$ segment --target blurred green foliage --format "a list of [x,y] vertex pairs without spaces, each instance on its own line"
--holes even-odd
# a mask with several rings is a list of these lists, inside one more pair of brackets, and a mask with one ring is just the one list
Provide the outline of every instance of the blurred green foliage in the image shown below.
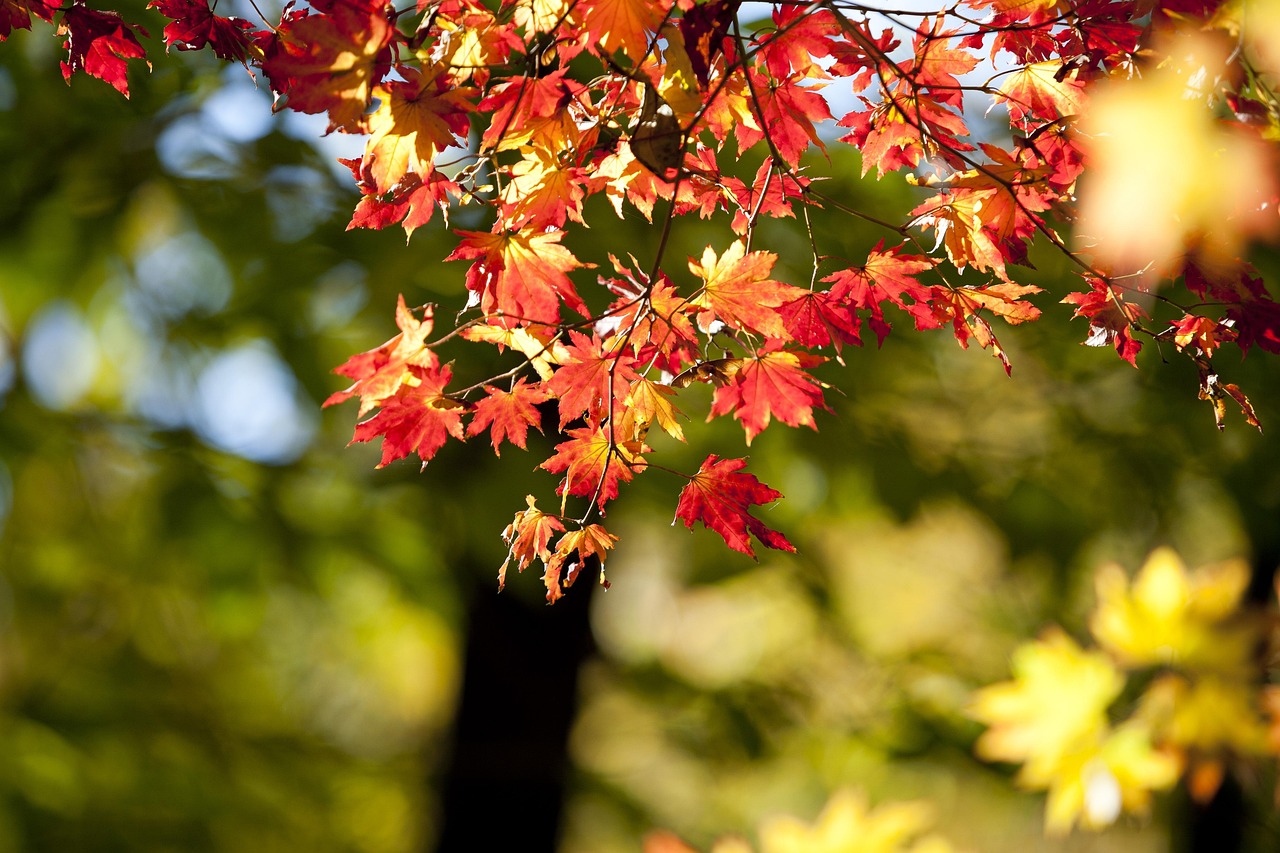
[[[433,778],[456,699],[466,571],[501,563],[499,532],[528,492],[550,496],[553,478],[530,471],[546,437],[498,462],[479,444],[448,448],[422,476],[409,464],[375,472],[376,447],[347,448],[353,408],[321,412],[317,404],[340,385],[329,368],[391,336],[395,296],[459,309],[463,267],[440,263],[452,241],[437,222],[415,234],[343,232],[353,200],[315,126],[275,116],[241,69],[221,70],[198,55],[175,56],[134,77],[131,102],[86,77],[63,84],[48,30],[16,35],[0,52],[0,325],[5,339],[0,444],[0,850],[409,851],[429,846],[438,819]],[[586,670],[572,750],[579,771],[562,848],[568,853],[636,850],[645,830],[664,825],[701,844],[779,810],[812,816],[835,788],[856,783],[877,798],[934,799],[946,834],[970,849],[1051,849],[1041,838],[1040,802],[969,755],[978,728],[963,714],[972,688],[1006,676],[1008,652],[1051,620],[1080,631],[1093,567],[1106,558],[1134,567],[1154,544],[1174,544],[1192,564],[1251,552],[1280,553],[1280,470],[1272,442],[1237,421],[1218,435],[1190,368],[1147,347],[1136,373],[1108,351],[1079,347],[1087,329],[1055,300],[1068,289],[1068,272],[1047,252],[1039,253],[1042,322],[998,332],[1015,366],[1012,381],[985,352],[959,350],[948,334],[896,330],[883,347],[848,351],[821,374],[833,387],[817,433],[773,428],[751,446],[752,471],[787,495],[766,517],[799,545],[799,557],[770,555],[759,565],[726,552],[716,536],[668,527],[680,483],[656,471],[638,479],[615,513],[621,542],[593,616],[601,654]],[[621,222],[602,203],[588,209],[592,240],[574,248],[585,261],[604,262],[607,251],[651,258],[659,231],[632,210]],[[823,191],[894,220],[914,203],[905,184],[858,182],[858,163],[832,152],[838,175]],[[740,427],[722,420],[657,447],[669,465],[692,470],[706,453],[744,455]],[[818,242],[833,254],[857,259],[883,235],[835,211],[815,221]],[[1274,368],[1260,353],[1226,370],[1252,397],[1264,424],[1280,424]],[[779,278],[807,278],[808,240],[796,222],[762,228],[757,245],[780,253]],[[1151,826],[1132,825],[1053,849],[1157,849],[1165,843],[1167,811]],[[682,276],[682,257],[728,241],[721,220],[678,224],[668,270]],[[474,347],[457,350],[459,375],[487,376]],[[514,578],[504,595],[539,597],[536,578]],[[237,383],[226,365],[253,366],[261,382]],[[696,426],[709,400],[682,396]]]

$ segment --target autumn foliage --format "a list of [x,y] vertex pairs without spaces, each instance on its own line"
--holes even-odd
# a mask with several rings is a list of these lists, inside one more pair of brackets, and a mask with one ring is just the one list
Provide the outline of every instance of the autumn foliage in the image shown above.
[[[1111,347],[1130,365],[1152,341],[1192,359],[1220,426],[1232,403],[1257,427],[1246,392],[1220,378],[1213,361],[1224,347],[1280,353],[1280,308],[1240,254],[1249,238],[1275,232],[1274,142],[1280,134],[1274,39],[1237,4],[1200,0],[970,0],[931,11],[885,11],[842,0],[742,5],[740,0],[425,0],[401,9],[383,0],[316,0],[267,22],[220,16],[205,0],[155,0],[168,49],[203,49],[247,66],[276,93],[276,108],[326,115],[330,131],[366,135],[364,156],[347,162],[361,195],[350,228],[402,227],[408,235],[464,206],[487,210],[489,230],[459,230],[450,261],[466,264],[465,296],[449,307],[396,307],[397,336],[336,369],[353,383],[325,404],[360,399],[354,441],[382,440],[382,466],[413,455],[426,464],[450,441],[484,437],[494,449],[525,448],[530,428],[555,434],[554,453],[542,463],[561,500],[547,509],[531,495],[504,534],[519,570],[541,562],[549,601],[558,599],[588,559],[602,563],[615,538],[600,523],[609,505],[635,476],[656,468],[675,478],[676,520],[708,527],[739,552],[793,546],[755,513],[781,495],[744,470],[746,459],[711,456],[694,472],[678,472],[657,462],[652,435],[684,440],[682,391],[698,383],[715,388],[707,417],[739,421],[748,444],[773,422],[815,428],[829,390],[812,369],[899,328],[949,331],[963,348],[975,343],[1013,369],[998,337],[1003,326],[1035,321],[1052,303],[1065,302],[1088,324],[1086,344]],[[62,73],[97,76],[127,96],[129,62],[144,62],[146,30],[112,12],[26,0],[0,0],[0,39],[39,20],[53,23],[67,50]],[[631,208],[663,230],[655,256],[637,260],[620,250],[605,269],[580,261],[563,238],[585,223],[585,201],[599,194],[622,216]],[[887,220],[823,193],[824,152],[837,144],[855,147],[866,176],[902,175],[919,190],[919,202],[902,221]],[[815,207],[870,221],[885,234],[864,258],[833,257],[809,223]],[[791,220],[810,245],[809,275],[787,282],[756,230],[765,219]],[[509,364],[498,375],[460,380],[436,349],[458,340],[501,350]],[[1032,245],[1062,253],[1081,275],[1076,292],[1043,295],[1028,260]],[[722,236],[695,258],[670,257],[666,236],[686,218],[710,220]],[[1203,216],[1204,181],[1222,183],[1243,162],[1250,171]],[[1153,104],[1162,137],[1141,138],[1130,119],[1139,104]],[[1173,120],[1195,123],[1205,133],[1188,143]],[[1146,192],[1156,193],[1157,213],[1138,213]],[[461,322],[437,330],[436,314],[454,317]]]

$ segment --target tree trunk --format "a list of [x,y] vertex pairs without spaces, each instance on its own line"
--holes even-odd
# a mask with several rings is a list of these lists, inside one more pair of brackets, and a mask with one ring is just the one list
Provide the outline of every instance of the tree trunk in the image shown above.
[[579,668],[594,648],[588,621],[588,607],[597,578],[589,565],[583,570],[573,589],[553,607],[508,592],[497,593],[491,581],[472,590],[462,688],[449,754],[441,782],[443,816],[436,853],[485,850],[530,853],[552,853],[557,847],[570,768],[568,737],[577,705],[577,687]]

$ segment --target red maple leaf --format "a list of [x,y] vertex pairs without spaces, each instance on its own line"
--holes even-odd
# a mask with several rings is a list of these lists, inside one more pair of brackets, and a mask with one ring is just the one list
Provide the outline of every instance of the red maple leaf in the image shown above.
[[761,130],[757,130],[744,123],[738,124],[734,129],[740,148],[746,151],[766,136],[782,158],[794,167],[799,166],[801,156],[813,145],[825,152],[825,147],[817,133],[815,124],[832,118],[827,102],[817,91],[800,85],[806,78],[799,72],[781,80],[770,79],[752,69],[748,70],[750,82],[749,94]]
[[725,49],[725,39],[729,28],[735,19],[742,0],[709,0],[686,10],[679,23],[679,29],[688,53],[691,67],[700,85],[704,89],[708,86],[710,71]]
[[32,13],[44,21],[52,21],[54,15],[60,8],[59,4],[50,0],[0,0],[0,41],[5,41],[13,29],[30,29]]
[[811,354],[779,350],[758,352],[754,357],[746,359],[728,382],[716,390],[708,419],[731,413],[745,428],[747,445],[767,427],[773,417],[791,426],[806,426],[816,429],[812,413],[814,407],[826,408],[822,396],[822,384],[802,369],[817,365],[826,359]]
[[[381,229],[399,222],[410,239],[415,230],[430,221],[437,206],[441,209],[442,215],[447,216],[449,195],[460,196],[462,191],[458,184],[437,171],[432,171],[426,181],[414,173],[407,174],[393,192],[383,197],[369,184],[361,184],[362,190],[367,190],[356,207],[347,230],[358,228]],[[358,181],[361,173],[361,160],[342,160],[353,169]]]
[[451,379],[451,370],[447,365],[434,369],[412,365],[408,369],[418,384],[402,384],[394,395],[382,402],[380,411],[373,417],[358,424],[351,443],[371,441],[376,438],[383,438],[380,468],[416,452],[425,465],[452,435],[460,441],[466,440],[461,421],[465,409],[461,403],[444,396],[443,389]]
[[406,381],[412,383],[414,376],[410,371],[411,367],[434,369],[438,362],[436,356],[424,345],[433,328],[433,310],[431,306],[425,306],[423,319],[419,322],[406,306],[403,295],[399,295],[396,313],[396,322],[401,332],[377,348],[351,357],[333,372],[356,380],[351,386],[330,396],[323,405],[328,406],[343,402],[356,394],[361,397],[360,416],[397,392]]
[[508,392],[486,385],[484,389],[487,396],[476,404],[473,419],[467,430],[468,436],[475,436],[490,428],[495,453],[500,456],[500,442],[505,438],[521,449],[525,449],[529,426],[541,430],[541,416],[536,406],[548,399],[547,393],[538,385],[528,385],[522,377]]
[[560,301],[588,317],[590,313],[566,273],[585,265],[560,244],[564,231],[541,232],[530,228],[516,232],[498,233],[459,231],[464,240],[446,260],[477,259],[466,275],[466,288],[478,297],[480,310],[487,315],[508,318],[505,322],[514,325],[537,323],[553,325],[560,322]]
[[843,344],[861,345],[859,330],[861,320],[854,309],[846,302],[838,298],[830,291],[805,291],[803,295],[792,301],[781,306],[779,310],[787,331],[795,342],[805,347],[823,347],[834,343],[838,354]]
[[887,302],[908,313],[913,319],[917,330],[936,328],[941,324],[934,316],[930,301],[933,289],[917,280],[918,274],[932,268],[935,264],[931,259],[920,256],[900,254],[904,244],[884,251],[882,239],[872,250],[865,265],[850,267],[832,274],[822,280],[832,284],[831,292],[835,299],[848,301],[869,313],[869,325],[876,334],[879,344],[883,343],[891,328],[884,316],[883,305]]
[[62,74],[69,84],[71,74],[76,71],[83,71],[108,83],[127,98],[129,94],[127,75],[127,59],[145,59],[145,51],[137,39],[137,33],[147,34],[142,28],[125,22],[118,13],[111,11],[103,12],[91,10],[80,4],[75,4],[65,10],[58,32],[66,37],[67,60],[61,63]]
[[364,114],[371,101],[373,89],[390,70],[391,56],[389,46],[397,31],[387,16],[387,0],[314,0],[310,6],[320,14],[288,13],[265,43],[262,67],[275,91],[285,96],[290,109],[309,114],[328,112],[331,129],[362,130],[364,123]]
[[1106,282],[1095,277],[1085,277],[1091,289],[1089,293],[1070,293],[1061,302],[1077,306],[1073,317],[1084,317],[1090,320],[1089,336],[1083,343],[1088,346],[1098,346],[1113,345],[1120,357],[1136,368],[1136,356],[1142,347],[1142,343],[1133,337],[1131,326],[1146,314],[1137,304],[1125,301],[1120,292],[1116,291]]
[[713,454],[707,457],[698,471],[681,492],[675,516],[690,530],[697,521],[722,536],[731,549],[755,557],[749,534],[753,534],[767,547],[794,553],[796,549],[783,534],[769,528],[761,521],[750,514],[751,506],[771,503],[782,497],[781,493],[763,484],[753,475],[740,472],[747,464],[747,459],[720,459]]
[[255,48],[250,34],[254,27],[250,22],[239,18],[218,16],[211,11],[207,0],[154,0],[147,7],[156,9],[172,21],[164,27],[163,35],[166,46],[185,51],[199,49],[208,44],[219,58],[226,60],[244,62]]

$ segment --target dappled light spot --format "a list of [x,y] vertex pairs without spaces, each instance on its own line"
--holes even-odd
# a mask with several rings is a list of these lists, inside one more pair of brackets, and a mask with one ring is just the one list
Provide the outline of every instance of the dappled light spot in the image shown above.
[[22,364],[24,379],[36,400],[47,408],[58,410],[70,409],[80,402],[91,390],[99,366],[99,347],[95,336],[77,308],[64,300],[48,304],[29,324],[23,340]]
[[246,343],[217,355],[204,367],[196,381],[193,417],[196,432],[212,446],[258,462],[282,465],[297,459],[307,447],[316,429],[315,408],[303,403],[293,374],[269,345],[260,340]]

